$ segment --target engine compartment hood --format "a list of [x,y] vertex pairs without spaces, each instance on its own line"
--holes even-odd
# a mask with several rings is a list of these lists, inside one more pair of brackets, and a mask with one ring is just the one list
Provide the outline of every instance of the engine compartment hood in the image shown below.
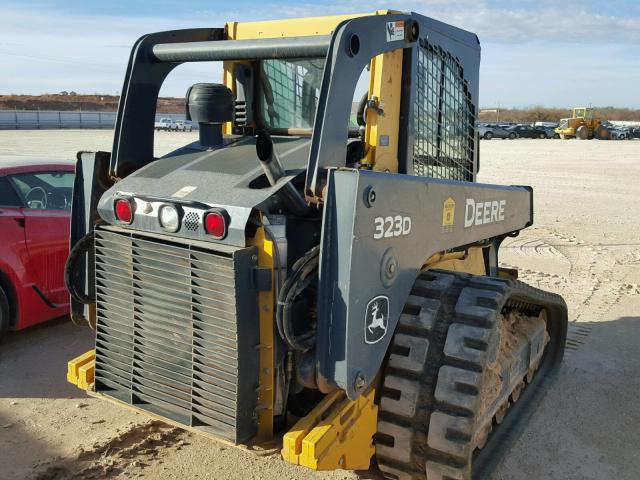
[[252,209],[266,200],[307,167],[310,145],[310,137],[272,137],[274,146],[288,175],[283,177],[274,187],[263,181],[264,175],[255,151],[255,136],[230,136],[224,138],[224,144],[216,149],[203,150],[199,143],[195,142],[161,157],[118,182],[103,194],[97,207],[100,217],[109,224],[117,223],[113,211],[114,200],[118,197],[129,196],[151,200],[173,202],[183,205],[196,205],[207,208],[217,207],[226,209],[231,217],[229,235],[222,243],[240,246],[245,244],[244,229]]

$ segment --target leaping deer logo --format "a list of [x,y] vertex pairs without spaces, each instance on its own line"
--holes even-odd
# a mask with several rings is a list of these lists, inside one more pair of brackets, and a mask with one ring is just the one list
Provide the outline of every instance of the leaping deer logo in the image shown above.
[[367,304],[364,319],[364,325],[365,343],[370,344],[375,344],[382,340],[386,335],[388,329],[389,311],[389,298],[383,295],[379,295],[371,299]]
[[385,319],[384,314],[378,315],[379,311],[379,305],[377,300],[372,306],[371,315],[371,323],[367,327],[368,331],[373,334],[373,331],[377,328],[382,328],[386,334],[387,327],[384,321]]

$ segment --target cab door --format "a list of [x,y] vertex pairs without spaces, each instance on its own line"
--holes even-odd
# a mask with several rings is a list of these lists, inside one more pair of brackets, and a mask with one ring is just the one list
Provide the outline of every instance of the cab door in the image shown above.
[[20,210],[23,216],[26,248],[28,253],[27,269],[41,295],[49,305],[62,306],[68,304],[68,294],[64,286],[64,268],[69,248],[70,214],[73,179],[73,173],[66,171],[52,171],[50,172],[34,172],[11,175],[10,179],[22,195],[24,207]]

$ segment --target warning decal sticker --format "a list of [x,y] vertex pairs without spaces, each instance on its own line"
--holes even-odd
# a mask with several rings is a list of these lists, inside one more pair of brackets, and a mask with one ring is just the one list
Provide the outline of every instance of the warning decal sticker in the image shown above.
[[404,21],[397,21],[393,22],[386,22],[386,42],[398,41],[403,40],[405,35],[404,30]]
[[443,205],[443,209],[442,226],[450,226],[454,225],[455,217],[455,202],[453,198],[449,197],[444,201]]

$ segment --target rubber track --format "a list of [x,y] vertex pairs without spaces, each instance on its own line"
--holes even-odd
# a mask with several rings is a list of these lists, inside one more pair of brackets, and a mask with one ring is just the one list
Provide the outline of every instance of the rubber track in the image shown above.
[[505,306],[537,314],[541,307],[547,308],[552,338],[533,383],[540,384],[545,376],[558,366],[564,346],[567,321],[566,306],[561,297],[528,286],[521,282],[442,271],[428,271],[419,276],[404,308],[390,349],[380,396],[378,430],[376,437],[376,456],[379,468],[387,477],[403,480],[466,480],[484,477],[501,449],[500,440],[515,423],[513,417],[519,415],[536,388],[532,383],[524,392],[514,415],[509,412],[505,421],[490,437],[477,460],[470,448],[475,431],[475,417],[479,409],[485,366],[495,360],[499,343],[497,319]]

